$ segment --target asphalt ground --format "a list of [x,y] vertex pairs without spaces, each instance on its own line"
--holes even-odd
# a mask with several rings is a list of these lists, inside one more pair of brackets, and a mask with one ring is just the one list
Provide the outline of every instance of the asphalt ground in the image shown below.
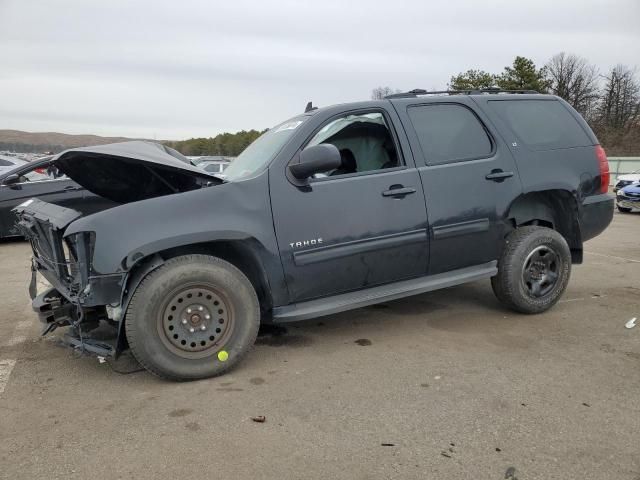
[[[264,331],[248,358],[231,373],[218,378],[188,383],[167,383],[143,371],[123,375],[92,357],[79,357],[59,346],[57,336],[41,338],[39,325],[28,304],[29,248],[23,241],[0,242],[0,331],[0,479],[164,478],[215,479],[514,479],[640,479],[640,214],[617,214],[607,232],[586,244],[584,265],[574,266],[570,285],[561,302],[544,315],[525,316],[504,309],[494,297],[487,280],[288,326],[285,331]],[[639,316],[638,327],[626,329],[625,322]],[[264,424],[251,420],[264,415]]]

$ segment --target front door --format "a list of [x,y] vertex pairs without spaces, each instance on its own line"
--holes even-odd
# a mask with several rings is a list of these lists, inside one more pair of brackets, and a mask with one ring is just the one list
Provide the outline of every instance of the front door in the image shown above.
[[304,147],[324,143],[334,144],[340,151],[342,160],[341,168],[317,175],[304,187],[295,186],[285,178],[280,171],[271,172],[272,207],[277,238],[291,300],[300,301],[373,286],[426,274],[428,259],[427,221],[424,198],[418,171],[399,147],[398,141],[389,126],[392,118],[389,112],[374,110],[340,115],[327,120]]

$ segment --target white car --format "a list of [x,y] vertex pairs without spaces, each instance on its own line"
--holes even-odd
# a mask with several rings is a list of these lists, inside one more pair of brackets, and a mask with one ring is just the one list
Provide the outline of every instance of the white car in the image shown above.
[[3,155],[0,155],[0,174],[13,169],[17,166],[26,164],[26,162],[17,158]]
[[202,169],[210,173],[222,174],[226,168],[231,164],[227,161],[203,161],[199,163],[198,162],[197,166]]
[[613,189],[614,193],[617,193],[618,190],[626,186],[640,181],[640,169],[628,174],[621,175],[617,177],[615,185]]
[[616,203],[618,210],[622,213],[628,213],[634,211],[640,211],[640,181],[638,181],[619,189],[616,193]]

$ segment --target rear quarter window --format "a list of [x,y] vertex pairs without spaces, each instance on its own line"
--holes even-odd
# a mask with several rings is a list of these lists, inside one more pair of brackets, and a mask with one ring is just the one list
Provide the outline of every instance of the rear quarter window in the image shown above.
[[501,100],[488,102],[490,106],[505,123],[510,127],[521,143],[533,150],[547,150],[569,148],[591,145],[590,138],[567,108],[561,103],[555,100]]

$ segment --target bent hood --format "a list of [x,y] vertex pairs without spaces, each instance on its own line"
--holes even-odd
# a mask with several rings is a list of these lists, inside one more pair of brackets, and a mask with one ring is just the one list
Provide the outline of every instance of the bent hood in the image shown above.
[[201,188],[208,185],[222,183],[221,179],[210,173],[191,165],[188,159],[173,149],[157,143],[145,141],[131,141],[97,146],[69,149],[53,157],[51,161],[56,167],[80,185],[95,194],[119,203],[127,203]]

